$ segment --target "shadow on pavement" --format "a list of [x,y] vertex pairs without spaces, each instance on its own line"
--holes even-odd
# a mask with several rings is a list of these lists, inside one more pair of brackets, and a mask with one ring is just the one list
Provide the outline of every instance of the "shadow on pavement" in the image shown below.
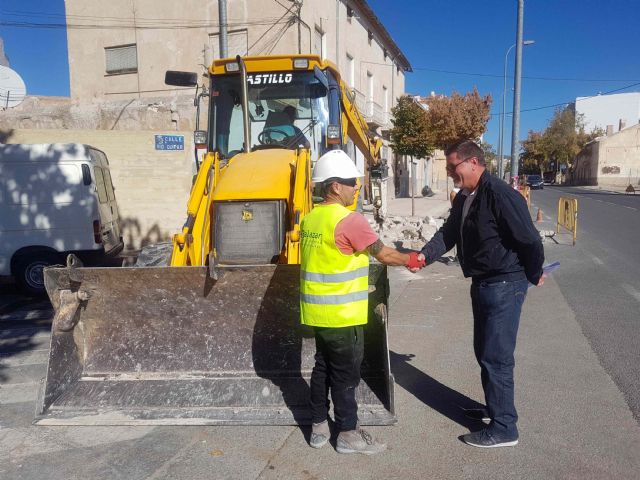
[[484,407],[480,403],[454,390],[439,382],[417,368],[410,363],[415,356],[414,354],[401,354],[390,350],[391,369],[394,375],[395,382],[413,395],[424,404],[462,426],[472,431],[476,430],[482,425],[481,421],[470,419],[465,416],[463,409],[478,408]]

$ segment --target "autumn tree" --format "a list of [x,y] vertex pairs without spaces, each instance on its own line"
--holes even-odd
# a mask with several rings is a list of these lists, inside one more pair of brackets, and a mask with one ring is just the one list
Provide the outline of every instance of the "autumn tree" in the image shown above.
[[542,133],[530,131],[526,140],[521,142],[523,151],[520,157],[523,162],[525,171],[543,172],[551,169],[551,163],[555,167],[560,164],[571,165],[576,156],[588,142],[603,134],[602,129],[596,129],[586,133],[583,114],[576,114],[574,107],[556,110],[548,126]]
[[494,166],[494,162],[496,161],[497,155],[493,146],[487,142],[480,142],[480,146],[484,152],[485,162],[490,172],[491,172]]
[[486,126],[490,116],[490,108],[492,100],[490,94],[484,97],[480,96],[475,86],[473,91],[462,95],[454,91],[450,97],[442,96],[431,96],[426,99],[426,127],[429,132],[429,141],[438,148],[443,149],[452,144],[463,139],[478,139],[486,130]]

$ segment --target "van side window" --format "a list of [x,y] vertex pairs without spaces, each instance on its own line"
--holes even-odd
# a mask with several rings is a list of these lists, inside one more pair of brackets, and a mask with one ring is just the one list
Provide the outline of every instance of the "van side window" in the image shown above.
[[105,203],[108,201],[107,190],[106,192],[105,182],[103,174],[102,169],[98,167],[94,167],[94,171],[96,179],[96,184],[99,201],[101,203]]
[[86,164],[82,164],[81,166],[82,170],[83,184],[89,186],[87,185],[91,185],[91,178],[90,169],[88,165]]
[[108,169],[104,169],[103,171],[105,183],[109,201],[114,201],[115,199],[114,189],[111,177],[110,172]]

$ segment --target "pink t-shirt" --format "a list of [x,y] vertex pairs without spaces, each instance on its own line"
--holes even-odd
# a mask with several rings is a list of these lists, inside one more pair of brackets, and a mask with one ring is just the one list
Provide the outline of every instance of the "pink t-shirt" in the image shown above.
[[353,212],[338,223],[334,232],[336,245],[341,252],[348,255],[363,251],[373,243],[378,240],[378,236],[373,230],[363,215]]

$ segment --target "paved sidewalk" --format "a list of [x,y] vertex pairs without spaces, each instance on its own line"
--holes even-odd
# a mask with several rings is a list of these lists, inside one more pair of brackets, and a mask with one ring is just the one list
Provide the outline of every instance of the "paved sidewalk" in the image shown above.
[[[430,197],[415,197],[413,200],[413,207],[415,216],[423,217],[428,216],[436,218],[442,217],[450,209],[450,204],[447,192],[444,190],[435,192],[434,196]],[[388,216],[412,216],[412,198],[388,198]]]
[[[396,426],[370,428],[371,433],[389,443],[389,451],[373,457],[341,455],[335,452],[333,443],[317,451],[307,445],[309,430],[291,426],[273,427],[37,427],[32,425],[36,385],[28,380],[42,377],[46,366],[33,360],[46,346],[44,337],[32,339],[34,350],[24,359],[14,358],[0,384],[0,389],[15,386],[14,394],[0,397],[0,478],[28,480],[51,479],[255,479],[485,479],[628,479],[640,477],[640,430],[620,392],[598,361],[553,277],[541,288],[530,290],[523,312],[516,356],[516,402],[520,416],[520,443],[516,448],[480,449],[464,445],[458,437],[483,425],[465,418],[460,407],[473,407],[483,400],[478,367],[472,353],[472,322],[468,280],[463,278],[459,267],[436,263],[414,275],[403,268],[390,268],[391,293],[389,331],[392,369],[396,383],[396,409],[399,420]],[[545,244],[547,258],[552,261],[561,252],[553,245]],[[437,203],[421,198],[421,210],[426,216]],[[398,199],[393,208],[400,213],[410,199]]]

